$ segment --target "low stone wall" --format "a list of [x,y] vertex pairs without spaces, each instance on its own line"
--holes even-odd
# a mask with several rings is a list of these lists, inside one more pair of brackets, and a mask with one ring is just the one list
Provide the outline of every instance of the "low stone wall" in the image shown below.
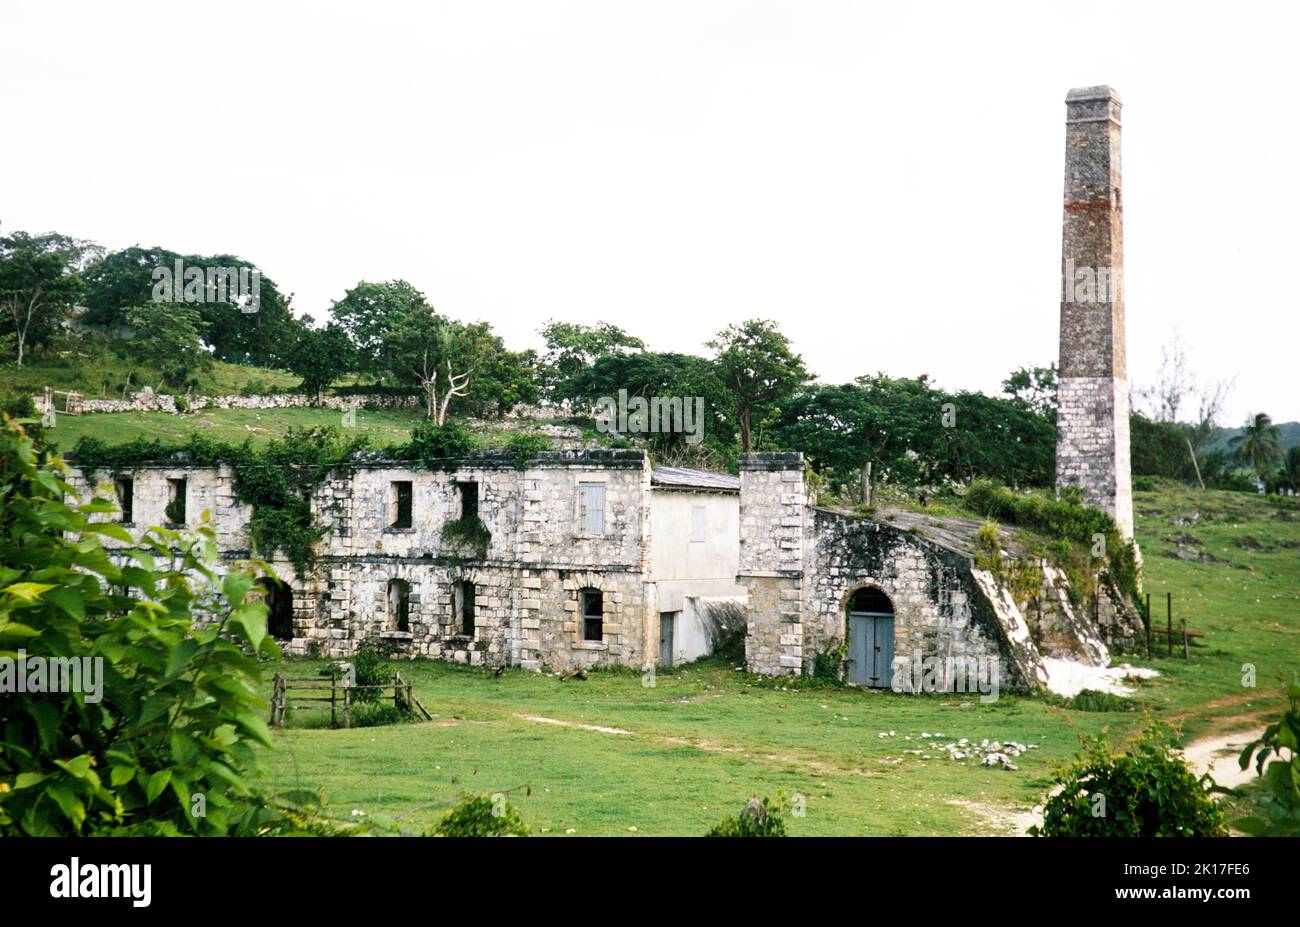
[[[183,412],[205,409],[258,409],[300,407],[314,407],[344,411],[350,409],[418,409],[423,407],[422,397],[414,395],[368,394],[348,395],[327,395],[319,398],[301,393],[283,393],[245,396],[241,395],[180,397],[144,389],[134,394],[131,398],[123,400],[75,398],[63,409],[55,408],[55,412],[66,412],[80,414],[136,412],[156,412],[179,413],[178,398],[182,399]],[[45,412],[48,407],[47,396],[33,396],[39,412]]]

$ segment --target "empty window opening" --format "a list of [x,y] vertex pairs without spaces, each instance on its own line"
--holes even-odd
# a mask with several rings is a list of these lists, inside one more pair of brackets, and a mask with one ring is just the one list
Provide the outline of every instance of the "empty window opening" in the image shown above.
[[467,521],[479,519],[479,484],[475,482],[459,482],[458,486],[461,503],[461,519]]
[[410,632],[410,587],[407,581],[399,579],[393,579],[388,582],[387,593],[387,613],[389,629],[404,632]]
[[390,527],[394,529],[407,529],[412,527],[413,523],[412,511],[413,501],[413,490],[411,481],[396,481],[391,484],[390,495],[393,517]]
[[293,603],[292,590],[286,583],[267,577],[263,577],[256,581],[262,592],[264,602],[267,608],[267,631],[275,640],[288,641],[293,639]]
[[580,533],[591,535],[600,535],[604,533],[605,517],[605,483],[578,483],[579,527]]
[[168,485],[169,496],[164,515],[168,523],[174,525],[182,525],[186,523],[187,517],[186,505],[187,489],[187,478],[168,478]]
[[476,596],[474,583],[470,581],[461,581],[459,588],[459,601],[458,614],[460,625],[460,632],[462,636],[473,637],[475,633]]
[[603,641],[603,594],[600,590],[587,589],[581,591],[580,600],[582,615],[582,636],[584,641],[595,642]]
[[690,542],[702,542],[706,540],[707,534],[707,511],[705,506],[698,505],[691,508]]
[[118,478],[115,482],[116,493],[121,511],[121,522],[125,524],[131,524],[135,521],[133,507],[134,501],[134,480],[130,478]]

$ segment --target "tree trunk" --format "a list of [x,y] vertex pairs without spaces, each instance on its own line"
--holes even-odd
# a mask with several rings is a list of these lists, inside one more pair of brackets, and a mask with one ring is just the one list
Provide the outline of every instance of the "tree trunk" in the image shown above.
[[861,488],[863,503],[866,507],[871,505],[872,489],[872,471],[873,465],[872,461],[868,460],[863,465],[861,471]]
[[741,412],[738,418],[738,423],[740,431],[741,447],[742,453],[746,454],[750,453],[750,448],[751,440],[749,414],[748,412]]

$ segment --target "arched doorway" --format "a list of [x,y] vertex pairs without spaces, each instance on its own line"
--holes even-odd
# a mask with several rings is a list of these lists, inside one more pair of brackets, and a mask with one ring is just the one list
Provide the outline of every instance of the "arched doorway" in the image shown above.
[[888,596],[880,588],[868,586],[856,591],[849,599],[846,617],[848,681],[873,688],[887,688],[891,685],[894,648],[894,608]]
[[267,631],[276,641],[288,641],[293,639],[293,600],[292,591],[288,584],[269,577],[262,577],[256,582],[262,591],[264,600],[268,610],[267,621]]

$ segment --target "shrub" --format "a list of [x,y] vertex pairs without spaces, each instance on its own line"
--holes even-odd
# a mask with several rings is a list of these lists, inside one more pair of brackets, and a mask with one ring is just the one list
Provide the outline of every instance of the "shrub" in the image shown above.
[[[395,724],[411,722],[414,718],[409,712],[392,704],[366,704],[353,709],[351,715],[351,726],[357,728],[387,726]],[[357,696],[362,693],[356,693],[353,697],[355,702]],[[377,692],[371,694],[377,697]]]
[[527,836],[529,831],[517,809],[505,800],[505,796],[499,793],[493,796],[483,795],[463,795],[458,802],[431,831],[431,836],[452,837],[480,837]]
[[773,802],[766,797],[761,800],[752,797],[736,816],[723,819],[704,836],[710,837],[786,837],[783,815],[785,811],[784,802],[780,800]]
[[1129,699],[1104,691],[1084,689],[1072,696],[1064,697],[1049,695],[1047,701],[1051,704],[1070,709],[1088,712],[1127,712],[1136,710],[1136,704]]
[[509,438],[506,444],[506,450],[510,453],[515,469],[525,469],[529,463],[541,453],[550,449],[550,441],[543,435],[527,433],[516,433]]
[[[256,746],[269,747],[256,655],[276,656],[276,646],[266,634],[266,606],[250,595],[255,567],[218,574],[214,530],[203,525],[194,536],[152,528],[136,539],[114,522],[92,522],[88,516],[112,512],[115,506],[101,497],[81,504],[62,477],[63,463],[40,454],[21,426],[6,420],[0,428],[0,653],[13,658],[21,648],[28,658],[66,658],[83,668],[79,690],[0,699],[0,835],[189,834],[259,834],[274,826],[279,811],[258,780]],[[120,567],[103,550],[102,536],[137,545],[139,555]]]
[[1084,748],[1056,781],[1064,788],[1046,801],[1043,827],[1030,828],[1035,836],[1226,836],[1224,813],[1208,791],[1186,765],[1177,747],[1173,728],[1162,722],[1152,722],[1145,728],[1129,752],[1116,755],[1108,745],[1104,733],[1095,737],[1081,736]]
[[447,422],[442,425],[438,425],[430,421],[422,421],[413,428],[409,442],[404,446],[395,449],[396,455],[404,459],[418,461],[428,461],[462,457],[474,450],[476,446],[475,437],[468,429],[456,422]]
[[[1253,761],[1258,775],[1263,776],[1269,792],[1264,804],[1266,818],[1248,817],[1234,822],[1235,826],[1244,833],[1257,836],[1300,836],[1300,684],[1294,682],[1285,689],[1290,705],[1277,722],[1268,726],[1260,737],[1242,751],[1239,761],[1243,770]],[[1283,749],[1290,755],[1284,759]]]

